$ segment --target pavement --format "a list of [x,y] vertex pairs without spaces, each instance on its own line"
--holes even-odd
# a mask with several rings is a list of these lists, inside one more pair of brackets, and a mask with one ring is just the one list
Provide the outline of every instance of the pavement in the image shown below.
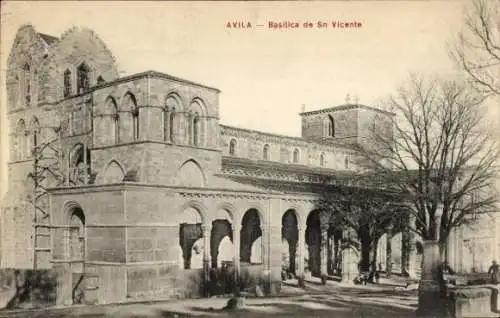
[[138,318],[149,317],[284,317],[414,317],[417,304],[417,291],[401,289],[403,285],[392,280],[382,281],[377,285],[356,285],[346,286],[334,281],[328,281],[326,285],[321,285],[316,279],[311,279],[306,282],[306,289],[298,289],[296,282],[292,280],[284,283],[279,297],[246,297],[244,308],[236,309],[224,309],[229,298],[215,297],[210,298],[178,300],[164,302],[86,306],[78,306],[33,310],[25,310],[4,312],[0,311],[0,317],[114,317],[119,318],[134,317]]

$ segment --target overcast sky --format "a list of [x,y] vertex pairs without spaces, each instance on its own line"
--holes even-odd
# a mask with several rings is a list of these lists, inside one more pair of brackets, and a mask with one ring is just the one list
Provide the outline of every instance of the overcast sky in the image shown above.
[[[304,103],[307,111],[344,103],[346,94],[357,95],[360,103],[370,105],[392,92],[411,71],[447,73],[454,72],[446,47],[462,24],[462,1],[349,1],[315,2],[217,2],[213,3],[171,2],[75,2],[16,2],[2,3],[1,45],[2,147],[6,149],[5,112],[5,71],[7,58],[17,30],[22,24],[31,23],[40,32],[58,36],[73,25],[88,27],[96,31],[116,57],[120,70],[126,75],[152,69],[221,89],[220,108],[221,123],[236,126],[295,136],[300,135],[300,121],[298,115]],[[302,25],[299,29],[268,29],[268,22],[295,21]],[[333,29],[330,21],[360,22],[363,26],[353,29]],[[251,22],[253,28],[229,29],[225,26],[231,21]],[[329,22],[328,28],[303,29],[302,23],[308,21],[315,24],[319,21]]]

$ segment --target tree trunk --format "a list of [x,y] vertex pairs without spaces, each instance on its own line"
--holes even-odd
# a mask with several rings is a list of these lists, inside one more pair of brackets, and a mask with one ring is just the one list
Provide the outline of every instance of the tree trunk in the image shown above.
[[391,245],[392,233],[387,233],[386,253],[386,269],[387,277],[390,277],[392,273],[392,247]]
[[370,238],[368,238],[365,232],[364,234],[361,238],[361,264],[360,269],[361,271],[366,272],[370,270],[371,254],[371,245]]
[[378,247],[378,244],[379,240],[378,238],[374,240],[372,248],[373,254],[372,253],[371,266],[371,270],[372,272],[376,272],[377,270]]

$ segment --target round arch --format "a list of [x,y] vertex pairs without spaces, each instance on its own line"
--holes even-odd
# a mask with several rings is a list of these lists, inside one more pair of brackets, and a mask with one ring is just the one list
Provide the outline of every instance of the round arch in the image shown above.
[[202,222],[200,222],[204,224],[208,221],[207,214],[207,209],[205,205],[204,205],[200,202],[195,200],[191,200],[183,204],[180,208],[178,212],[179,214],[177,215],[182,216],[183,212],[190,208],[194,209],[198,212]]
[[238,223],[237,224],[241,225],[244,217],[246,213],[250,210],[256,210],[257,214],[258,214],[261,227],[266,225],[267,223],[265,217],[265,213],[266,211],[264,207],[259,203],[252,203],[248,205],[247,206],[247,207],[239,213],[238,219]]
[[234,222],[236,213],[237,210],[235,206],[229,203],[225,202],[224,202],[217,205],[215,211],[216,214],[211,217],[212,221],[216,219],[219,215],[218,216],[219,211],[225,211],[227,214],[229,218],[228,220],[232,223]]

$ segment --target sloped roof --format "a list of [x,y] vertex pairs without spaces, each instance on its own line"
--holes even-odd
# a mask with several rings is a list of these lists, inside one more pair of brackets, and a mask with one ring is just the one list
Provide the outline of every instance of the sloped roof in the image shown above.
[[60,39],[54,36],[49,35],[42,33],[38,33],[41,38],[49,45],[50,45],[55,42],[58,42],[59,40]]

